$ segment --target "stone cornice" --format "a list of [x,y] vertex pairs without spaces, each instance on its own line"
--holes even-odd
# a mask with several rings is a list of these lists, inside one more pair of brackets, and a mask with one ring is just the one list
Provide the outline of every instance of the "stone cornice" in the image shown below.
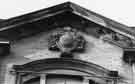
[[[82,23],[84,26],[85,24],[85,22],[90,22],[94,24],[98,25],[106,29],[108,29],[112,31],[122,35],[126,37],[132,39],[130,40],[135,40],[135,31],[134,31],[130,28],[128,26],[124,25],[112,20],[98,14],[86,9],[75,4],[71,2],[66,2],[55,6],[44,9],[38,11],[23,15],[11,18],[8,19],[2,22],[1,21],[0,30],[0,38],[4,38],[9,40],[12,41],[23,38],[23,37],[32,36],[30,35],[36,34],[43,31],[48,31],[52,28],[56,27],[57,26],[66,25],[70,25],[74,24],[70,21],[72,19],[68,17],[72,16],[75,16],[82,18],[78,20],[81,24],[81,21],[83,21]],[[84,21],[84,24],[83,23]]]

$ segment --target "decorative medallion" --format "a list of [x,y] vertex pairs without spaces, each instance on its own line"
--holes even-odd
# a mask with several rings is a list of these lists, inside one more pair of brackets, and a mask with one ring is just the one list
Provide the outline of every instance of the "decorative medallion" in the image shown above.
[[56,51],[61,51],[62,55],[67,56],[65,55],[69,55],[73,56],[71,54],[74,52],[83,52],[85,48],[85,44],[86,42],[83,36],[78,33],[76,29],[72,29],[71,27],[64,27],[64,28],[58,31],[53,32],[50,36],[49,41],[49,47],[48,45],[49,50]]

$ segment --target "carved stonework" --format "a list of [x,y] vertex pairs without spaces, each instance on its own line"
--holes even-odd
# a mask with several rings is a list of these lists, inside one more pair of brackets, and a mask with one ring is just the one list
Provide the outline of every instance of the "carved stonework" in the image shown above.
[[71,29],[71,27],[64,27],[64,28],[58,31],[53,32],[50,37],[49,42],[49,50],[56,51],[60,51],[66,55],[68,54],[68,55],[72,53],[73,52],[83,52],[85,48],[85,44],[86,42],[82,35],[79,34],[76,29]]
[[108,41],[116,44],[119,45],[124,48],[130,48],[135,46],[135,44],[134,39],[133,41],[130,37],[129,39],[128,37],[112,31],[111,30],[103,29],[102,28],[98,30],[99,36],[99,38],[105,41]]

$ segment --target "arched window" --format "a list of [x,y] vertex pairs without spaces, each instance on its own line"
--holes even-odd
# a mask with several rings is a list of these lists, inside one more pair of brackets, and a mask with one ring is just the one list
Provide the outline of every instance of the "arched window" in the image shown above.
[[105,84],[108,79],[104,78],[107,77],[109,77],[108,72],[109,74],[109,70],[106,69],[102,67],[92,63],[90,63],[83,61],[75,59],[70,59],[56,58],[53,58],[49,59],[45,59],[32,62],[22,65],[14,65],[14,69],[17,74],[16,79],[16,84],[96,84],[100,83],[101,84]]

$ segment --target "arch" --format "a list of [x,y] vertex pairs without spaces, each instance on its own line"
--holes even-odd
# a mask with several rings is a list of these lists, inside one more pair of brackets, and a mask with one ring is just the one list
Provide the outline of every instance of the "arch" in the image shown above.
[[15,71],[35,71],[33,72],[37,71],[50,70],[60,69],[71,70],[79,71],[89,74],[96,74],[100,76],[108,76],[109,70],[106,69],[98,65],[94,64],[90,62],[86,62],[81,60],[73,59],[69,59],[65,58],[67,59],[61,58],[48,58],[50,59],[45,59],[33,61],[22,65],[14,65],[13,68]]

